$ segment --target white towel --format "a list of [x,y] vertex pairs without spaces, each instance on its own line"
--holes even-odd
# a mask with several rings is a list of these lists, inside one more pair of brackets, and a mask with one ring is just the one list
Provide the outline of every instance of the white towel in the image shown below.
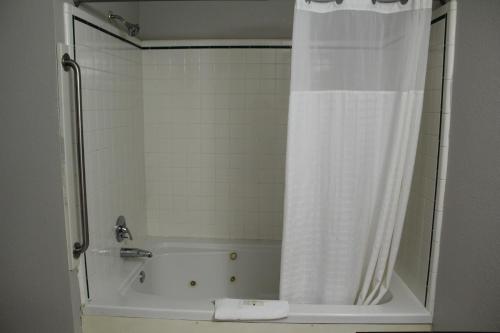
[[215,301],[215,308],[214,319],[220,321],[243,321],[266,320],[280,319],[288,316],[289,309],[289,305],[287,301],[271,300],[256,300],[234,299],[225,298],[223,299],[219,299]]

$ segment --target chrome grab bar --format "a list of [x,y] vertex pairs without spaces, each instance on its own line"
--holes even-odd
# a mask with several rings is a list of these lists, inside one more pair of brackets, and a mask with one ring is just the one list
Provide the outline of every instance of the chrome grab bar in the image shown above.
[[88,215],[87,208],[86,178],[85,175],[84,148],[83,125],[82,103],[81,82],[81,71],[77,62],[71,59],[68,53],[65,53],[62,57],[62,65],[65,71],[73,70],[75,75],[74,83],[75,95],[75,102],[77,138],[77,150],[78,170],[79,188],[80,210],[82,241],[80,242],[75,242],[73,246],[73,256],[77,258],[88,249],[89,243]]

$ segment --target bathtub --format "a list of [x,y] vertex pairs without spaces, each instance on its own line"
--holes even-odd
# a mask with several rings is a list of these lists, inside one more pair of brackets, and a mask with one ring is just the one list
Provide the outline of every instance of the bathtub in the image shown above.
[[[116,291],[102,292],[86,302],[83,311],[84,315],[93,316],[109,316],[193,320],[197,321],[212,320],[213,314],[213,300],[221,297],[261,299],[277,299],[279,289],[280,243],[269,241],[234,241],[186,239],[150,238],[144,246],[154,252],[153,258],[136,260],[136,266]],[[430,314],[396,274],[392,282],[390,293],[382,304],[369,306],[290,304],[290,312],[288,317],[274,322],[287,323],[332,323],[355,324],[430,324],[432,319]]]

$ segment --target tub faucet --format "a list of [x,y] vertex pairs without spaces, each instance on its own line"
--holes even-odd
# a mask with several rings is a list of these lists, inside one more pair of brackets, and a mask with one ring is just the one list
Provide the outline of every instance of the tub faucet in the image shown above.
[[120,257],[131,258],[146,258],[144,257],[150,258],[153,256],[152,252],[147,250],[136,248],[121,248],[120,251]]

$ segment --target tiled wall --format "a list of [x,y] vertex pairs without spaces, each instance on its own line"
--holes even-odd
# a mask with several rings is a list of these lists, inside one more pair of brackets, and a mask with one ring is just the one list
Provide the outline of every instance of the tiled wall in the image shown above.
[[148,233],[155,236],[231,238],[240,239],[280,239],[282,230],[282,216],[287,114],[289,89],[290,49],[227,48],[223,49],[179,49],[145,50],[143,54],[143,72],[147,206]]
[[87,255],[87,269],[91,297],[98,295],[101,288],[117,288],[123,279],[120,275],[127,271],[127,264],[118,255],[118,248],[123,245],[115,241],[114,226],[118,215],[125,216],[135,239],[140,241],[146,235],[145,200],[145,185],[142,96],[142,71],[140,50],[81,22],[75,21],[76,58],[82,69],[83,116],[89,224],[91,242]]
[[[454,38],[455,12],[453,3],[441,8],[432,15],[436,19],[446,12],[448,18],[437,20],[432,24],[422,119],[413,180],[396,269],[399,274],[423,304],[426,299],[428,281],[432,288],[432,278],[435,274],[441,226],[444,193],[446,178],[450,113],[450,100],[453,65],[453,52]],[[433,260],[429,260],[432,245]],[[429,266],[431,261],[430,277],[428,280]],[[432,296],[427,304],[432,305]]]

